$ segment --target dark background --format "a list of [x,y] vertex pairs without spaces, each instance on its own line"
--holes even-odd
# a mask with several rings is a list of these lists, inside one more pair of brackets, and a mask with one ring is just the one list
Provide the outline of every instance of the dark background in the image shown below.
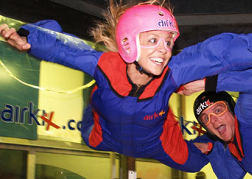
[[[181,34],[180,38],[177,40],[175,48],[180,49],[190,45],[195,44],[211,36],[224,32],[246,33],[250,33],[252,25],[252,0],[173,0],[169,0],[174,7],[174,15],[176,16]],[[16,19],[30,23],[45,19],[54,19],[59,22],[65,32],[71,33],[87,40],[92,40],[88,33],[88,29],[93,26],[94,26],[97,21],[103,20],[101,13],[108,8],[108,0],[0,0],[0,15]],[[123,0],[124,3],[136,4],[138,0]]]

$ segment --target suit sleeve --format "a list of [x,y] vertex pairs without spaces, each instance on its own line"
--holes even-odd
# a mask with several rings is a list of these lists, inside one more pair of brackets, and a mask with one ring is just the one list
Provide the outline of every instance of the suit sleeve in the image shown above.
[[207,156],[210,162],[214,172],[217,177],[223,179],[242,179],[245,175],[246,173],[243,168],[239,165],[231,154],[228,148],[225,149],[223,143],[217,140],[214,144],[214,146],[211,153],[208,155]]
[[187,83],[191,81],[204,78],[208,76],[212,76],[217,74],[226,72],[231,71],[236,71],[241,70],[248,69],[252,67],[252,46],[251,48],[252,40],[252,34],[242,34],[224,33],[212,37],[199,44],[186,48],[176,56],[173,56],[171,60],[168,65],[172,72],[173,79],[177,86]]
[[47,61],[60,64],[74,69],[80,70],[92,76],[93,76],[95,70],[99,59],[102,53],[103,52],[98,52],[94,50],[87,44],[82,40],[70,34],[64,33],[59,25],[56,21],[49,20],[45,20],[34,24],[28,24],[21,27],[21,28],[29,32],[28,33],[27,39],[31,46],[29,53],[37,58]]
[[191,141],[195,142],[206,143],[210,142],[214,145],[212,149],[207,156],[208,159],[217,178],[226,179],[241,179],[245,176],[246,172],[244,170],[237,162],[231,154],[228,148],[225,148],[224,144],[219,140],[217,139],[213,139],[206,134],[201,136],[200,136],[193,140]]
[[218,75],[217,82],[216,90],[217,92],[222,91],[232,91],[246,93],[252,93],[252,69],[247,69],[249,70],[239,71],[234,71],[226,73],[220,74]]
[[237,101],[236,100],[235,113],[236,115],[238,120],[248,124],[252,125],[252,112],[251,114],[252,108],[252,79],[252,69],[248,69],[250,70],[239,71],[235,71],[227,73],[219,74],[218,77],[216,89],[217,92],[222,91],[232,91],[239,92],[239,97]]

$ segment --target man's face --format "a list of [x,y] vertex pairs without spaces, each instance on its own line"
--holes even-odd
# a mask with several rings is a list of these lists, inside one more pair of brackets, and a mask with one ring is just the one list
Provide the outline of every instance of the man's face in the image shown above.
[[199,117],[199,118],[207,128],[210,132],[218,137],[222,140],[227,142],[231,140],[233,138],[235,130],[235,119],[233,115],[229,110],[226,103],[223,101],[218,101],[204,110]]

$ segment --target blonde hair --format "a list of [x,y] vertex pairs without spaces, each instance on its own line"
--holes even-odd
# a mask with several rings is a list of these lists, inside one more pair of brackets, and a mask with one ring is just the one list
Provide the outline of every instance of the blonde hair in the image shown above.
[[[96,43],[100,43],[106,46],[105,52],[106,51],[110,51],[117,52],[118,48],[116,42],[116,28],[118,21],[120,17],[125,11],[127,9],[131,6],[129,5],[124,5],[122,4],[122,0],[119,1],[119,3],[115,2],[115,0],[109,0],[110,4],[107,12],[103,13],[104,16],[106,21],[104,22],[97,23],[97,25],[94,29],[93,27],[90,32],[92,36],[93,36]],[[138,3],[139,5],[148,4],[159,5],[166,8],[171,12],[173,11],[169,2],[168,3],[164,2],[167,0],[149,0],[147,1]]]

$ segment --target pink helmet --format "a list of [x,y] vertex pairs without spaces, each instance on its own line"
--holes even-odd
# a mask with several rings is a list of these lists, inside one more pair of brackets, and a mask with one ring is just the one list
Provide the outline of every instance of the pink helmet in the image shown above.
[[167,9],[157,5],[137,5],[128,9],[123,13],[119,19],[116,30],[116,39],[119,53],[124,60],[126,62],[130,63],[138,60],[140,56],[139,34],[142,32],[154,30],[162,30],[169,31],[173,33],[173,38],[174,42],[179,36],[179,32],[176,20],[172,13]]

